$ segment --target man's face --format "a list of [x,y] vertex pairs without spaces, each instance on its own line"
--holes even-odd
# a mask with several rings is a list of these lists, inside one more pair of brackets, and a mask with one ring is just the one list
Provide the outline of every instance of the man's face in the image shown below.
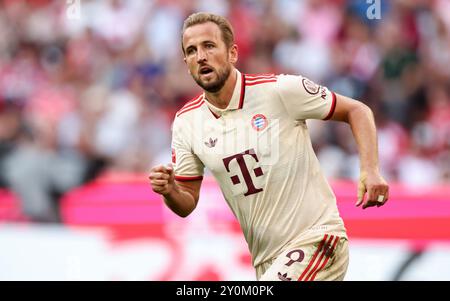
[[222,34],[219,27],[215,23],[207,22],[207,23],[195,25],[186,29],[183,36],[183,44],[185,55],[184,60],[188,67],[190,73],[199,86],[205,90],[212,93],[217,92],[223,87],[230,74],[233,65],[237,60],[237,47],[234,45],[228,49],[222,38]]

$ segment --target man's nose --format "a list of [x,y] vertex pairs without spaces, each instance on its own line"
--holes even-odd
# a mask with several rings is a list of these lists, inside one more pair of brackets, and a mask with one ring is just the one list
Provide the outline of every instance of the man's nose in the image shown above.
[[203,62],[207,60],[207,56],[205,51],[201,49],[200,48],[197,52],[197,61],[198,63]]

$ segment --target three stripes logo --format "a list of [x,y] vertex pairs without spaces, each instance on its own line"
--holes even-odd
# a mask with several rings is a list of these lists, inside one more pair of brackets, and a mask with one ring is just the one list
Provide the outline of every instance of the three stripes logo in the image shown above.
[[254,116],[253,117],[251,121],[252,126],[256,131],[260,131],[264,130],[267,126],[268,125],[268,121],[266,117],[262,114],[258,114]]
[[339,236],[329,235],[325,234],[324,238],[320,243],[316,251],[312,257],[308,265],[299,278],[298,281],[310,281],[314,280],[318,273],[323,270],[326,265],[332,256],[339,240]]

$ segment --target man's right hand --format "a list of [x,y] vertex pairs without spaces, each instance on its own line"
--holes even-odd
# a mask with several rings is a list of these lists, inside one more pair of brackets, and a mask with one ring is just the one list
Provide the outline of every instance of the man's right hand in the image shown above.
[[149,177],[152,188],[153,191],[164,196],[170,194],[173,190],[175,186],[174,177],[174,173],[173,168],[171,164],[166,166],[162,165],[156,166],[151,169]]
[[200,188],[202,180],[196,180],[185,182],[181,182],[175,181],[174,169],[170,163],[166,166],[160,165],[156,166],[151,169],[149,177],[153,192],[155,192],[162,195],[165,203],[172,211],[182,217],[188,216],[196,207],[199,197]]

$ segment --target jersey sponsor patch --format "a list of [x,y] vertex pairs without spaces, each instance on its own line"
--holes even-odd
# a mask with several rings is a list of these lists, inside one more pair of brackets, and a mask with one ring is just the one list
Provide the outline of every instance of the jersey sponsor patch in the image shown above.
[[302,82],[304,88],[309,94],[314,95],[318,94],[321,87],[312,81],[306,78],[304,78],[303,77]]
[[266,117],[262,114],[258,114],[254,116],[253,117],[251,121],[252,126],[256,131],[260,131],[264,130],[267,126],[268,125],[268,121]]

